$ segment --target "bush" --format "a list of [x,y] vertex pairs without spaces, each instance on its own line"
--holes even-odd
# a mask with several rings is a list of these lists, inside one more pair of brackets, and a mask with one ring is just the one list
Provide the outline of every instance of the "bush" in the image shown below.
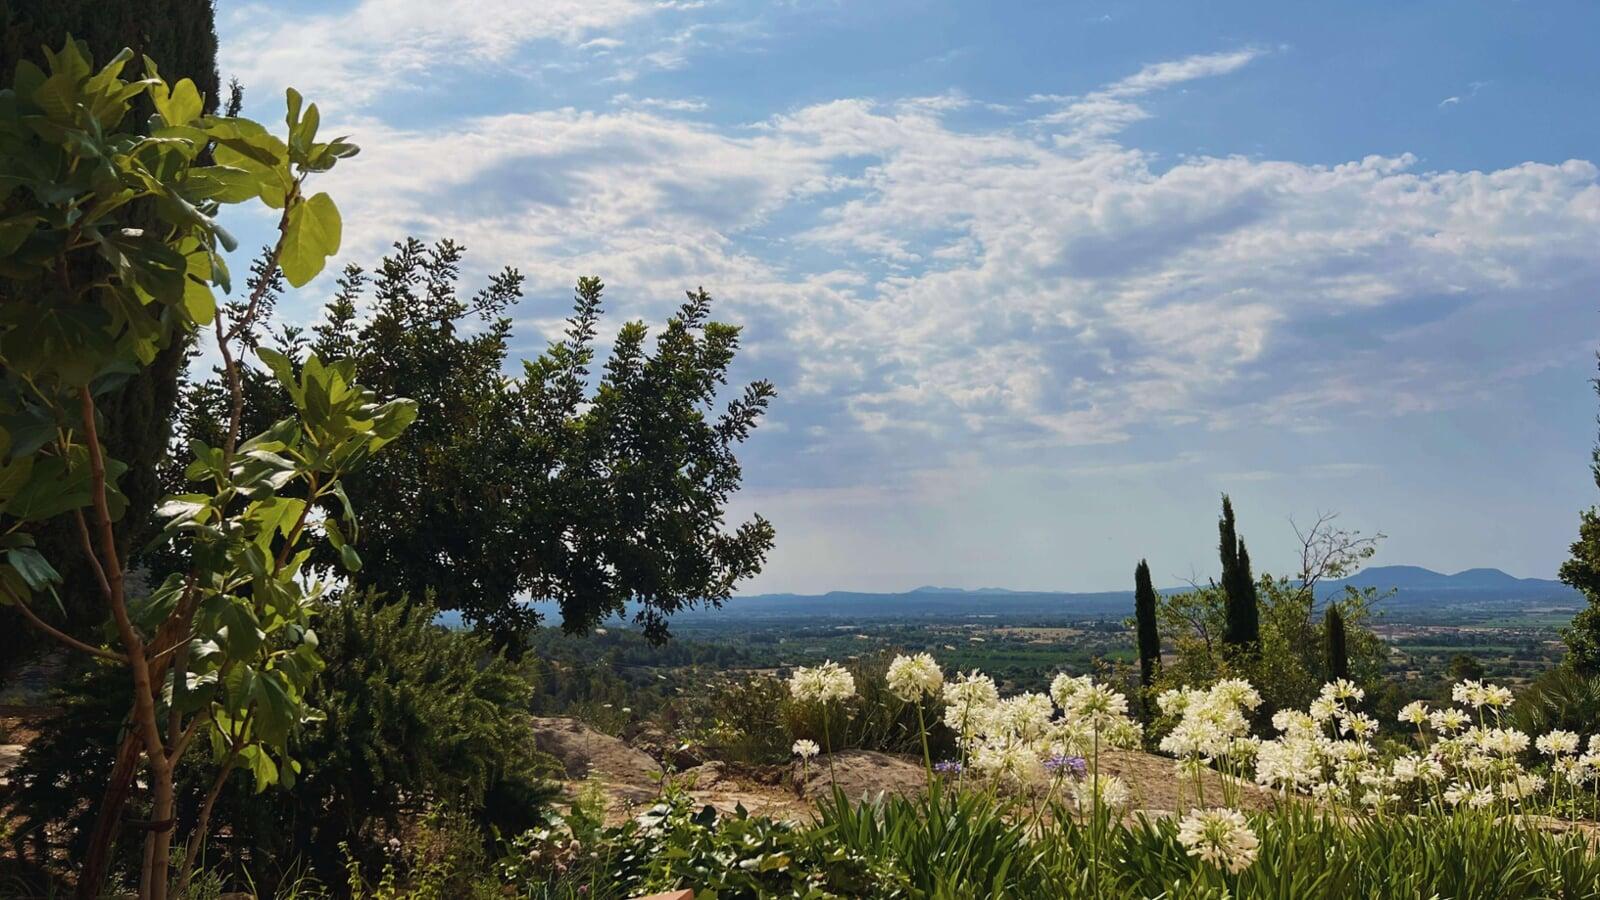
[[[823,710],[792,702],[786,681],[773,675],[760,675],[717,678],[686,696],[674,709],[673,717],[679,730],[719,760],[758,763],[780,763],[790,759],[792,742],[802,738],[824,743]],[[887,688],[884,677],[893,654],[885,653],[853,660],[846,667],[855,679],[858,693],[847,702],[828,706],[827,741],[833,750],[860,749],[922,756],[916,707],[894,696]],[[942,707],[938,701],[928,701],[923,708],[935,757],[954,753],[954,735],[941,723]]]
[[877,865],[844,851],[821,830],[749,815],[741,807],[731,815],[720,815],[712,806],[699,807],[680,789],[669,784],[658,803],[635,820],[603,829],[588,814],[519,836],[499,865],[500,876],[514,895],[531,900],[614,900],[690,886],[702,897],[732,898],[868,896],[882,898],[907,897],[905,875],[889,866]]
[[1513,710],[1513,721],[1519,729],[1531,734],[1542,734],[1557,729],[1572,731],[1582,735],[1600,733],[1600,675],[1587,675],[1568,665],[1561,665],[1540,675],[1519,697]]
[[[388,840],[407,838],[407,828],[437,805],[446,805],[469,818],[481,844],[496,833],[517,834],[539,823],[558,788],[545,779],[555,763],[534,750],[528,704],[533,688],[514,665],[489,651],[485,639],[433,625],[435,610],[426,603],[382,605],[364,594],[325,607],[316,628],[326,666],[308,700],[327,717],[308,726],[296,743],[306,768],[292,786],[256,794],[246,778],[235,777],[219,798],[215,817],[230,837],[213,841],[203,867],[234,875],[241,884],[246,860],[254,883],[265,888],[307,871],[325,884],[343,883],[348,859],[376,874],[389,862]],[[32,744],[12,777],[17,786],[4,809],[19,819],[12,843],[78,858],[81,836],[91,822],[103,775],[110,767],[126,703],[108,667],[97,667],[65,688],[64,713]],[[209,759],[194,751],[181,766],[182,796],[191,811],[216,772]],[[137,836],[124,831],[121,852],[137,852]]]
[[555,762],[535,752],[528,705],[534,689],[513,664],[490,651],[486,638],[434,625],[436,610],[430,603],[384,604],[365,593],[328,607],[318,629],[328,667],[319,678],[312,702],[327,718],[306,732],[302,748],[308,767],[292,791],[246,797],[247,784],[237,784],[230,811],[247,834],[278,837],[267,858],[286,861],[302,858],[314,874],[330,882],[344,866],[346,853],[360,864],[377,867],[385,860],[385,843],[433,806],[443,804],[472,817],[485,839],[496,830],[514,835],[536,824],[558,789],[545,778],[556,771]]
[[672,791],[640,821],[578,837],[569,828],[526,834],[501,869],[520,898],[607,900],[674,888],[689,888],[722,898],[788,897],[963,898],[978,900],[1060,900],[1064,898],[1299,898],[1310,899],[1443,897],[1543,898],[1600,896],[1600,858],[1581,833],[1558,834],[1508,822],[1489,811],[1364,818],[1331,815],[1299,803],[1246,817],[1261,842],[1256,861],[1235,875],[1190,856],[1171,817],[1087,823],[1058,806],[1037,817],[1027,804],[981,791],[943,792],[855,805],[839,794],[822,806],[818,823],[800,827],[696,808]]

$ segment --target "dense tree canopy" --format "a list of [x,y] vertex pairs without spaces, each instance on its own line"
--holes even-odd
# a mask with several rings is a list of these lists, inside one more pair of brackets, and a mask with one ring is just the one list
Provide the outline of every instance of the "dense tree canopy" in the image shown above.
[[[755,381],[718,411],[714,408],[738,346],[738,328],[709,320],[711,297],[694,291],[650,346],[642,322],[624,323],[602,372],[592,373],[604,285],[596,278],[580,278],[566,333],[513,378],[503,374],[511,333],[510,311],[521,295],[522,276],[507,268],[469,297],[458,290],[463,248],[447,240],[429,247],[414,239],[399,243],[373,274],[348,267],[320,323],[310,332],[280,326],[269,337],[292,360],[308,352],[359,358],[362,383],[415,398],[421,413],[407,440],[343,485],[363,515],[362,568],[350,580],[395,598],[432,590],[441,609],[455,610],[513,647],[538,619],[525,598],[555,600],[568,630],[586,629],[637,602],[632,614],[652,637],[664,637],[669,615],[696,602],[718,603],[758,570],[773,539],[772,527],[759,516],[730,530],[724,527],[724,507],[742,480],[735,449],[752,432],[774,393],[770,383]],[[184,396],[179,438],[212,433],[222,417],[222,387],[213,381],[195,384]],[[261,373],[247,375],[245,422],[272,422],[282,401]],[[326,550],[315,563],[332,570],[337,560]]]

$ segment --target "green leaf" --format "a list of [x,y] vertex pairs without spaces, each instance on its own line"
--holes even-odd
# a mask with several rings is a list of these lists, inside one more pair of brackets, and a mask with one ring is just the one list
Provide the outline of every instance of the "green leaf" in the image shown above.
[[294,693],[282,680],[283,673],[273,670],[261,672],[255,684],[255,694],[258,732],[264,741],[279,746],[286,745],[290,730],[300,718],[300,705]]
[[61,583],[61,576],[37,550],[30,546],[10,549],[6,554],[7,560],[32,590],[39,591],[49,589],[51,585]]
[[191,170],[185,180],[185,189],[193,198],[215,200],[221,203],[240,203],[258,196],[260,192],[259,174],[238,167],[218,165]]
[[283,239],[283,250],[279,261],[285,278],[295,288],[307,283],[323,269],[328,257],[338,252],[341,243],[342,225],[338,210],[331,198],[325,193],[319,193],[294,206],[290,211]]
[[56,423],[46,410],[31,406],[27,406],[20,410],[0,417],[0,432],[9,437],[9,445],[6,452],[14,459],[32,456],[42,447],[56,439],[57,435]]
[[66,73],[58,73],[49,76],[41,86],[33,92],[31,99],[50,119],[63,123],[71,123],[79,98],[76,79]]
[[224,648],[230,657],[243,658],[252,656],[259,648],[265,638],[253,612],[245,601],[235,598],[228,598],[228,602],[218,612],[219,631]]
[[275,535],[280,534],[287,539],[299,519],[307,503],[303,499],[283,497],[275,497],[251,505],[245,517],[255,522],[258,530],[255,541],[262,548],[269,548]]
[[35,229],[41,220],[39,216],[32,212],[24,211],[0,220],[0,257],[7,256],[14,252]]
[[335,549],[341,549],[345,546],[347,542],[336,520],[332,518],[327,518],[321,523],[329,541]]
[[353,545],[346,543],[339,547],[341,560],[346,570],[352,573],[356,573],[360,571],[362,567],[362,561],[358,553]]
[[184,78],[171,88],[169,92],[159,87],[152,91],[152,98],[158,112],[168,125],[177,126],[187,125],[200,116],[203,110],[202,99],[193,81],[188,78]]
[[240,754],[241,763],[252,773],[255,783],[255,792],[259,794],[278,781],[278,769],[264,749],[258,745],[253,744],[246,747]]
[[376,436],[369,444],[370,449],[375,451],[400,435],[417,419],[419,409],[418,404],[410,399],[400,398],[382,405],[373,415],[373,431]]
[[0,468],[0,508],[20,491],[30,478],[34,461],[32,456],[19,456],[10,463]]
[[292,135],[299,121],[303,102],[303,98],[299,91],[291,86],[286,89],[286,125]]
[[210,254],[202,249],[188,254],[183,299],[184,310],[197,326],[206,326],[211,324],[215,317],[216,307],[215,297],[210,286],[210,280],[213,271]]

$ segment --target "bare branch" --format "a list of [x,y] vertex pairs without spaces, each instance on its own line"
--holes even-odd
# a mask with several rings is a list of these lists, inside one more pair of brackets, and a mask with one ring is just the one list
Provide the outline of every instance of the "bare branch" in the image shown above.
[[36,628],[69,647],[94,656],[126,664],[128,660],[126,656],[104,648],[90,645],[63,632],[41,619],[22,599],[8,593],[8,597],[22,613]]

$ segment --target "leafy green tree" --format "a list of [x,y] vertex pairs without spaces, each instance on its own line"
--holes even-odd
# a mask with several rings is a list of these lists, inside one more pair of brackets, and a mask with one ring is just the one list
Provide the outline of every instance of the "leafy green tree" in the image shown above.
[[[363,570],[350,576],[353,584],[399,597],[432,591],[440,608],[460,611],[504,646],[517,648],[538,620],[526,597],[555,600],[568,631],[585,631],[636,602],[635,618],[653,639],[663,638],[670,614],[695,603],[719,604],[743,580],[758,572],[774,534],[760,515],[730,530],[723,527],[724,508],[742,480],[735,450],[757,424],[774,393],[770,383],[757,380],[717,412],[714,407],[737,348],[738,328],[709,320],[711,297],[694,291],[649,348],[643,323],[625,323],[598,378],[591,374],[604,287],[597,278],[580,278],[566,333],[512,379],[503,375],[511,333],[510,311],[521,295],[522,276],[506,268],[470,297],[457,288],[464,249],[448,240],[429,247],[414,239],[399,243],[372,275],[350,267],[312,334],[281,327],[275,341],[291,362],[302,353],[350,355],[361,360],[360,377],[378,391],[417,398],[423,415],[404,444],[343,482],[348,496],[364,511]],[[184,398],[179,433],[203,437],[216,433],[226,392],[214,381],[197,383]],[[276,394],[253,387],[246,372],[244,420],[261,423],[278,416]],[[312,557],[312,566],[332,570],[338,561],[327,551]],[[265,315],[252,339],[266,339],[269,322]]]
[[1225,621],[1222,637],[1223,642],[1237,651],[1248,652],[1258,646],[1260,641],[1259,600],[1247,550],[1242,539],[1237,537],[1234,513],[1230,498],[1224,493],[1222,500],[1222,516],[1219,521],[1219,549],[1221,565],[1220,583],[1227,600]]
[[[1325,648],[1327,620],[1318,614],[1317,585],[1329,572],[1344,577],[1358,570],[1382,535],[1370,537],[1332,527],[1333,516],[1322,516],[1309,531],[1296,530],[1304,545],[1299,573],[1293,578],[1262,574],[1252,586],[1259,603],[1259,638],[1255,653],[1237,653],[1222,638],[1227,626],[1230,598],[1220,583],[1197,585],[1189,592],[1157,597],[1157,622],[1170,650],[1157,676],[1157,688],[1207,685],[1222,677],[1246,677],[1262,692],[1265,709],[1305,708],[1329,676]],[[1325,597],[1323,602],[1337,605],[1345,636],[1348,677],[1370,688],[1381,682],[1386,647],[1369,626],[1376,606],[1384,597],[1377,590],[1346,586],[1335,601]]]
[[1324,671],[1326,679],[1347,679],[1349,675],[1349,663],[1344,620],[1337,604],[1330,603],[1327,607],[1324,618],[1323,633],[1324,656],[1325,660]]
[[1147,690],[1154,684],[1156,674],[1160,666],[1161,648],[1157,620],[1157,596],[1153,586],[1147,561],[1141,559],[1136,569],[1135,613],[1140,664],[1140,686]]
[[[1568,649],[1565,662],[1583,675],[1600,675],[1600,509],[1592,507],[1580,514],[1579,535],[1570,548],[1570,558],[1560,567],[1559,578],[1583,594],[1589,604],[1574,617],[1562,634]],[[1591,472],[1596,484],[1600,488],[1600,443],[1591,453]],[[1600,378],[1591,383],[1600,394]]]
[[[129,596],[116,527],[129,505],[117,484],[127,468],[100,437],[116,425],[98,410],[99,399],[154,363],[162,349],[207,325],[214,327],[230,385],[237,389],[236,326],[216,304],[213,289],[231,284],[221,252],[234,244],[214,218],[223,205],[257,200],[282,213],[272,262],[292,285],[309,282],[339,245],[340,216],[327,194],[305,194],[306,180],[356,151],[345,141],[317,142],[318,111],[289,90],[286,141],[250,120],[205,115],[199,91],[188,78],[168,86],[147,57],[142,79],[129,82],[121,73],[134,54],[125,49],[97,72],[81,46],[71,41],[47,56],[47,71],[23,60],[0,100],[0,182],[9,190],[0,235],[0,442],[5,454],[0,470],[0,599],[55,641],[121,667],[131,683],[131,711],[101,811],[121,809],[139,764],[151,798],[140,896],[164,900],[176,823],[175,769],[192,745],[209,745],[220,774],[188,831],[191,861],[206,837],[211,806],[232,768],[248,768],[259,786],[292,781],[299,764],[288,753],[290,735],[313,714],[303,697],[321,664],[308,621],[318,587],[302,581],[303,545],[318,530],[339,546],[358,535],[352,509],[343,503],[319,521],[310,512],[339,496],[338,480],[403,431],[416,412],[403,400],[383,404],[352,381],[353,364],[308,358],[297,375],[264,350],[262,356],[293,400],[294,414],[241,444],[235,415],[220,447],[194,442],[186,475],[201,489],[167,498],[158,511],[168,538],[186,548],[189,563],[144,597]],[[114,629],[112,641],[92,644],[43,621],[33,606],[56,591],[62,578],[35,538],[35,530],[65,518],[72,523]],[[147,135],[122,128],[138,100],[155,110]],[[91,855],[111,839],[97,828]],[[185,865],[176,890],[185,894],[191,867]]]
[[[21,61],[47,66],[46,49],[60,47],[69,33],[85,45],[91,58],[111,59],[122,47],[160,61],[170,78],[188,78],[194,83],[205,113],[215,112],[219,96],[213,0],[35,0],[4,5],[0,35],[0,79],[8,79]],[[119,554],[125,559],[138,550],[155,531],[152,513],[162,492],[154,468],[166,450],[181,365],[188,343],[179,339],[160,348],[152,362],[96,398],[97,409],[107,423],[103,437],[109,455],[127,467],[117,484],[128,504],[114,527]],[[41,524],[35,531],[36,542],[47,557],[60,562],[59,606],[53,606],[50,620],[75,637],[84,637],[104,621],[104,607],[88,561],[82,557],[78,533],[69,520]],[[0,609],[0,675],[9,661],[22,659],[42,638],[12,610]],[[124,128],[132,132],[143,132],[155,107],[140,95]],[[147,208],[128,210],[129,224],[157,224]],[[96,274],[92,268],[76,274],[91,282]]]
[[1458,653],[1451,658],[1447,668],[1447,674],[1452,682],[1457,682],[1465,680],[1482,680],[1486,674],[1484,667],[1474,656],[1466,653]]

